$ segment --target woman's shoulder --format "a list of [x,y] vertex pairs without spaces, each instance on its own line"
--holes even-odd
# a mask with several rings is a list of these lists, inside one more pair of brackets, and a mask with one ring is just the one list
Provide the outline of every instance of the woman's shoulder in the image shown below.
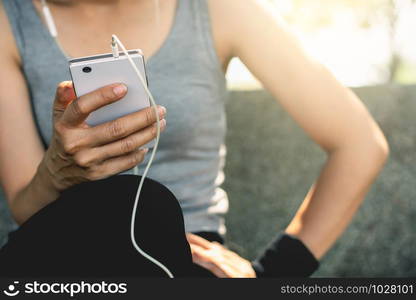
[[226,53],[230,56],[234,55],[235,40],[243,39],[247,31],[242,31],[241,29],[250,25],[264,18],[267,13],[267,6],[270,4],[264,0],[229,0],[225,1],[221,0],[201,0],[209,2],[208,3],[212,24],[214,37],[217,42],[219,54]]
[[1,35],[0,42],[0,49],[2,49],[2,54],[0,60],[6,59],[9,60],[13,60],[19,65],[21,64],[21,60],[16,42],[16,38],[14,37],[9,18],[6,13],[4,5],[2,0],[0,0],[0,37]]
[[258,0],[229,0],[225,1],[221,0],[199,0],[202,1],[207,1],[208,5],[210,18],[211,20],[212,32],[216,50],[225,70],[229,62],[234,57],[232,41],[237,38],[237,36],[242,34],[235,28],[238,28],[238,24],[244,21],[244,10],[251,5],[257,5]]

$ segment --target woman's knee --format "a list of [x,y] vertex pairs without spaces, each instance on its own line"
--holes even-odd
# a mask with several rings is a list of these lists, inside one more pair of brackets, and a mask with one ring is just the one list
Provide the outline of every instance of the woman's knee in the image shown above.
[[[83,183],[72,187],[64,191],[56,202],[51,205],[50,209],[66,215],[73,215],[74,221],[92,218],[104,219],[108,221],[112,219],[127,218],[132,212],[138,187],[141,177],[133,175],[119,175],[92,182]],[[154,217],[162,216],[166,217],[173,216],[178,216],[182,218],[182,211],[179,203],[176,197],[167,187],[155,180],[146,177],[138,200],[137,213],[140,214],[143,212]]]
[[[64,257],[69,254],[73,257],[95,258],[99,261],[105,257],[109,252],[119,257],[136,257],[137,253],[131,251],[130,231],[132,211],[140,177],[129,175],[121,175],[98,181],[81,184],[64,191],[58,199],[40,211],[22,225],[12,237],[3,253],[3,258],[12,257],[14,262],[26,256],[28,269],[35,270],[36,263],[32,260],[34,256],[58,260],[60,256]],[[177,253],[175,260],[171,264],[185,265],[190,263],[190,251],[185,236],[183,218],[180,206],[176,198],[168,188],[156,181],[146,178],[138,204],[135,225],[135,239],[141,245],[145,245],[150,252],[157,257],[163,257],[168,253]],[[78,266],[76,261],[62,265],[63,272],[72,266]],[[56,270],[50,270],[53,274]]]

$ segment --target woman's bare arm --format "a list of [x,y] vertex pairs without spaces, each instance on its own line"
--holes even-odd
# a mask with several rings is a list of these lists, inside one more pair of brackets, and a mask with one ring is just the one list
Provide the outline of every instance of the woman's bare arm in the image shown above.
[[340,84],[327,69],[312,59],[305,53],[297,40],[280,18],[265,8],[266,4],[255,0],[242,1],[236,0],[220,1],[224,12],[228,16],[227,29],[233,54],[239,57],[252,72],[275,97],[284,108],[315,142],[321,146],[329,155],[318,179],[311,189],[286,231],[300,238],[310,249],[316,258],[321,258],[346,228],[386,160],[388,147],[385,137],[362,103],[353,92]]
[[34,199],[41,199],[45,201],[52,201],[58,194],[50,189],[47,177],[41,172],[35,177],[39,165],[44,154],[44,150],[33,119],[27,87],[20,66],[20,59],[7,17],[0,1],[0,49],[2,49],[0,57],[0,109],[0,180],[13,215],[18,223],[35,209],[38,204]]
[[[156,118],[153,107],[147,108],[90,128],[85,121],[90,113],[104,106],[120,100],[127,94],[127,87],[119,83],[110,84],[77,98],[71,82],[62,82],[58,85],[52,111],[53,134],[47,150],[43,151],[31,112],[28,93],[19,65],[19,60],[4,12],[1,8],[0,27],[5,32],[1,32],[0,47],[5,50],[0,62],[4,66],[0,70],[0,127],[0,179],[5,191],[13,216],[18,223],[22,223],[43,207],[58,198],[60,192],[74,185],[84,182],[102,179],[130,169],[142,162],[147,151],[142,147],[155,138],[157,133]],[[166,128],[166,108],[158,107],[161,132]]]

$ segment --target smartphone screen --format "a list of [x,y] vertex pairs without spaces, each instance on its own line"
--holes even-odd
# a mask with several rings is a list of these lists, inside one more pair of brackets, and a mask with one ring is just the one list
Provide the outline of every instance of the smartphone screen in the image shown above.
[[[97,89],[110,84],[117,83],[122,83],[126,85],[129,90],[123,99],[98,109],[90,114],[86,121],[89,126],[95,126],[121,117],[131,113],[139,111],[150,106],[150,100],[145,90],[130,63],[124,53],[120,52],[119,58],[114,58],[111,53],[73,59],[69,60],[69,67],[76,95],[80,97]],[[147,78],[144,57],[140,49],[135,50],[130,50],[129,54],[141,73],[147,85]],[[154,140],[144,146],[153,148]]]
[[[80,97],[106,85],[117,83],[124,83],[128,88],[128,92],[124,98],[114,103],[105,106],[91,113],[86,121],[88,125],[95,126],[115,119],[150,106],[150,101],[146,92],[124,53],[120,53],[119,58],[114,58],[111,53],[108,54],[98,55],[87,57],[72,59],[68,62],[72,79],[77,97]],[[130,50],[129,54],[143,76],[147,85],[147,79],[144,58],[140,50]]]

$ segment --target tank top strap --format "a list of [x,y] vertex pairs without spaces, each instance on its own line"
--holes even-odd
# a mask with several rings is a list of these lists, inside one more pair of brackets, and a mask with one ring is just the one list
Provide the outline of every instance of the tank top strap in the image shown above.
[[56,51],[57,45],[54,45],[54,40],[46,27],[42,22],[41,17],[36,10],[32,0],[2,0],[5,8],[6,14],[8,16],[14,37],[24,65],[32,60],[39,58],[44,55],[49,55],[52,51]]
[[218,77],[223,77],[222,68],[214,46],[213,35],[212,36],[211,22],[207,0],[178,0],[177,14],[169,37],[157,55],[157,59],[151,59],[152,63],[165,65],[167,60],[183,60],[191,63],[196,60],[200,63],[203,62],[205,67],[213,71]]
[[208,4],[208,0],[184,0],[191,4],[191,12],[195,19],[195,25],[196,23],[198,33],[197,36],[198,37],[210,63],[215,67],[219,68],[220,73],[222,74],[222,69],[219,58],[216,51],[213,35],[212,28],[212,24]]

